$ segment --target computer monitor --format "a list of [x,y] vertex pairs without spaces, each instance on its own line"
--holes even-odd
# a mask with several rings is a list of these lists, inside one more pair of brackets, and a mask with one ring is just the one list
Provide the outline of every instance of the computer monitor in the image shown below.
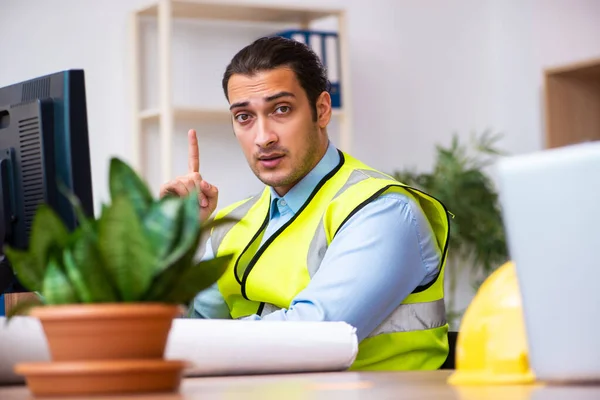
[[[73,230],[77,224],[74,209],[59,189],[60,182],[80,199],[85,214],[93,217],[93,203],[84,70],[66,70],[0,88],[0,246],[9,245],[21,249],[27,249],[32,224],[38,205],[45,203],[52,207],[64,222],[68,229]],[[0,294],[26,291],[14,274],[8,261],[0,248]]]

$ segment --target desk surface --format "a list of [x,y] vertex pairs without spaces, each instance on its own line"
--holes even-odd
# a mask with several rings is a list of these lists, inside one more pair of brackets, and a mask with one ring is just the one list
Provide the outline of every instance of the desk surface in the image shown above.
[[[127,397],[141,400],[214,399],[259,399],[263,400],[280,399],[298,400],[303,399],[364,399],[373,400],[398,398],[419,400],[424,399],[432,400],[457,399],[463,400],[482,399],[538,400],[542,399],[563,400],[585,400],[600,399],[600,386],[545,386],[539,385],[505,386],[455,387],[445,384],[450,371],[434,371],[432,372],[366,372],[356,373],[352,372],[308,374],[204,378],[188,378],[183,380],[180,392],[176,394],[140,395]],[[25,386],[0,387],[0,400],[20,400],[32,398]],[[95,400],[106,399],[108,397],[94,397]]]

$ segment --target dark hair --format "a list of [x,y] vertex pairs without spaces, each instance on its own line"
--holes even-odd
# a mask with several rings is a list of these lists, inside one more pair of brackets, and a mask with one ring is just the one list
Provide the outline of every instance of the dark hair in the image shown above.
[[323,91],[329,91],[330,87],[326,70],[319,58],[308,46],[298,41],[277,36],[259,38],[238,52],[233,58],[225,71],[222,82],[223,90],[228,100],[228,83],[231,76],[235,74],[252,75],[258,72],[270,70],[280,67],[288,67],[294,72],[301,86],[307,95],[312,111],[314,121],[317,117],[316,102]]

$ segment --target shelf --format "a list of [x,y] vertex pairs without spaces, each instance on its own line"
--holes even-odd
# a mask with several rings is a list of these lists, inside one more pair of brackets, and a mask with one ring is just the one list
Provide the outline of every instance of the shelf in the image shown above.
[[[190,119],[197,120],[220,121],[231,121],[231,115],[229,110],[225,108],[212,107],[180,107],[176,106],[173,108],[174,118],[177,119]],[[143,122],[155,122],[159,120],[160,113],[159,109],[147,109],[140,112],[139,117]],[[343,115],[343,110],[339,109],[332,109],[332,117],[338,117]]]
[[[298,24],[300,28],[308,29],[313,21],[329,17],[337,18],[337,24],[341,86],[344,87],[341,103],[345,110],[335,109],[332,116],[339,119],[339,146],[342,151],[351,152],[352,134],[352,113],[343,111],[352,109],[352,98],[350,90],[349,46],[348,41],[346,12],[344,8],[334,9],[303,6],[291,6],[282,1],[275,4],[253,4],[249,1],[234,3],[222,3],[215,0],[155,0],[150,6],[132,11],[130,23],[130,43],[131,87],[133,115],[132,162],[137,171],[143,172],[146,164],[144,129],[144,123],[157,123],[160,140],[160,180],[166,181],[172,178],[173,158],[174,126],[177,120],[185,119],[198,121],[227,122],[231,123],[231,115],[226,106],[202,107],[176,106],[172,103],[173,91],[172,49],[174,40],[173,27],[177,20],[187,19],[217,20],[234,22],[238,25],[244,25],[242,22],[287,24],[291,27]],[[142,85],[146,61],[142,58],[143,36],[141,25],[141,17],[154,17],[157,23],[158,99],[155,108],[143,109],[143,94]]]
[[[192,107],[173,107],[173,114],[175,119],[190,119],[213,120],[228,120],[230,115],[229,110],[222,108],[204,108],[200,107],[196,108]],[[149,122],[158,121],[160,114],[159,109],[148,109],[140,112],[139,116],[142,121]]]
[[[201,2],[190,0],[177,0],[171,2],[172,6],[172,16],[175,18],[181,18],[210,19],[232,21],[241,21],[271,23],[298,23],[305,24],[318,19],[338,15],[340,10],[306,8],[290,6],[280,4],[276,6],[264,5],[255,5],[240,3],[239,4],[233,3]],[[146,16],[158,16],[158,3],[139,11],[139,15]]]
[[547,129],[546,146],[551,148],[591,141],[600,140],[600,59],[595,59],[545,70],[546,120]]

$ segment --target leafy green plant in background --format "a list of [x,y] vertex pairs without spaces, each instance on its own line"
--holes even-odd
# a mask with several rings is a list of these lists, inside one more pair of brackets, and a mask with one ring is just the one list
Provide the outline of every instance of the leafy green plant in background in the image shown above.
[[442,201],[453,215],[451,219],[451,233],[447,263],[447,275],[449,280],[448,307],[448,320],[452,324],[463,312],[455,310],[455,302],[457,280],[464,268],[469,268],[472,286],[476,290],[488,275],[508,259],[508,254],[504,229],[496,190],[492,181],[485,171],[502,153],[496,146],[501,136],[487,131],[479,136],[473,135],[468,145],[460,142],[459,137],[455,134],[449,147],[436,146],[436,160],[432,173],[417,172],[413,169],[395,171],[392,175],[401,182],[423,190]]
[[[79,226],[70,233],[55,211],[45,204],[39,206],[33,221],[29,248],[25,251],[6,246],[4,250],[18,278],[26,288],[38,294],[40,304],[52,305],[81,303],[154,302],[183,305],[189,304],[197,294],[217,281],[232,256],[224,256],[201,262],[193,260],[204,233],[214,226],[228,221],[200,223],[197,194],[193,193],[183,198],[168,196],[157,200],[153,198],[147,186],[133,170],[121,160],[113,158],[110,163],[109,183],[111,203],[102,207],[101,215],[98,219],[86,218],[77,198],[63,189],[62,193],[69,198],[77,213]],[[10,316],[20,313],[37,302],[16,306]]]

